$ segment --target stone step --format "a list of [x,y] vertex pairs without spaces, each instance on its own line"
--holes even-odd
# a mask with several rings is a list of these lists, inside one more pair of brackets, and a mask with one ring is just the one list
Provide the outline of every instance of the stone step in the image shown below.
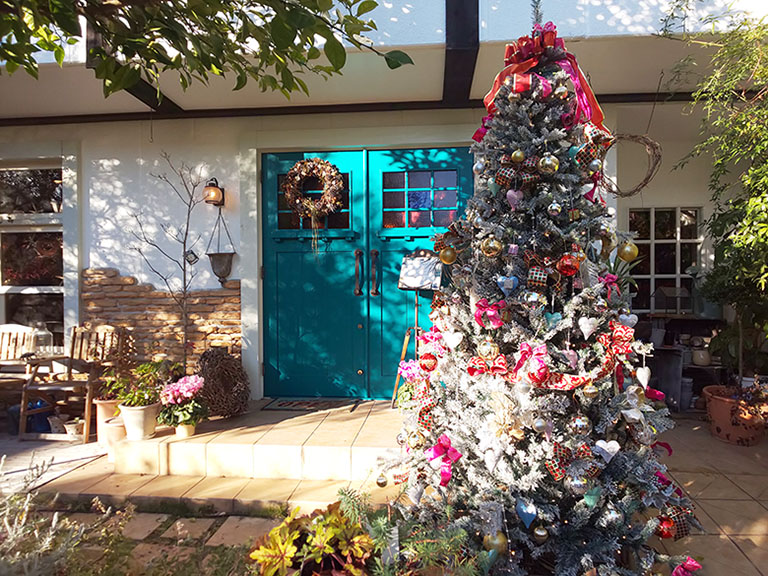
[[177,438],[169,428],[160,428],[154,438],[136,442],[122,441],[115,446],[114,459],[116,473],[167,476],[263,478],[302,480],[361,482],[379,469],[378,460],[400,450],[395,440],[402,424],[398,411],[390,410],[387,402],[364,402],[352,412],[347,408],[314,412],[257,411],[235,419],[206,422],[199,426],[197,434],[189,438]]
[[110,505],[120,506],[130,501],[140,509],[159,511],[182,508],[193,510],[212,510],[229,514],[261,514],[266,511],[279,513],[297,507],[306,513],[338,500],[338,491],[343,488],[350,488],[370,494],[373,504],[381,505],[398,496],[402,487],[391,484],[383,488],[377,487],[374,475],[359,481],[195,476],[179,476],[117,473],[104,456],[38,487],[40,494],[58,495],[59,501],[88,503],[95,497]]

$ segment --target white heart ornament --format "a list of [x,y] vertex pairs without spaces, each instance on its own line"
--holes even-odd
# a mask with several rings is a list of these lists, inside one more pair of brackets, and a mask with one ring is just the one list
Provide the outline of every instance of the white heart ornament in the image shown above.
[[645,390],[650,382],[651,374],[651,370],[648,366],[644,366],[636,369],[636,377],[638,381],[642,386]]
[[449,348],[453,350],[457,348],[461,343],[463,341],[464,335],[462,332],[450,332],[446,333],[443,333],[443,338]]
[[620,444],[614,440],[609,441],[599,440],[595,443],[595,447],[593,451],[604,459],[606,463],[609,463],[620,450]]
[[578,325],[583,335],[585,340],[589,338],[595,331],[597,327],[598,320],[594,318],[582,317],[578,319]]
[[638,316],[635,314],[620,314],[618,319],[621,324],[628,327],[633,327],[637,324],[638,320]]

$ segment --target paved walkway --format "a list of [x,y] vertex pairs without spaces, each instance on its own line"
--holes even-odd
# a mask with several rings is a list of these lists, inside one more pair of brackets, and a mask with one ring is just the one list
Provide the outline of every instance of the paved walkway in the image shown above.
[[[768,576],[768,439],[756,447],[746,448],[723,443],[712,437],[700,415],[692,414],[678,418],[678,427],[661,438],[671,444],[675,452],[672,456],[664,459],[670,470],[670,475],[694,500],[698,516],[707,531],[677,541],[663,540],[660,545],[670,553],[687,553],[701,560],[705,567],[696,576]],[[163,496],[179,505],[195,502],[182,500],[180,491],[187,482],[205,483],[196,494],[200,497],[198,504],[211,503],[222,512],[205,518],[179,518],[172,513],[154,514],[138,513],[128,526],[126,534],[138,542],[133,555],[144,563],[171,553],[177,554],[197,550],[220,550],[222,546],[242,546],[256,540],[279,521],[273,519],[227,515],[237,510],[233,504],[237,499],[227,491],[237,490],[239,495],[247,485],[254,499],[276,502],[287,499],[279,480],[262,480],[230,478],[191,479],[165,476],[166,486],[155,485],[155,496]],[[61,487],[88,485],[90,489],[79,488],[82,496],[104,490],[101,494],[111,494],[113,500],[122,501],[129,495],[141,505],[139,489],[154,477],[113,474],[102,457],[49,484]],[[339,487],[335,481],[313,481],[312,498],[306,498],[302,509],[307,511],[334,498]],[[392,491],[392,485],[380,491],[370,479],[360,486],[373,493],[375,500],[384,501]],[[299,481],[293,481],[292,496],[299,487]],[[92,518],[86,515],[73,516],[87,522]]]

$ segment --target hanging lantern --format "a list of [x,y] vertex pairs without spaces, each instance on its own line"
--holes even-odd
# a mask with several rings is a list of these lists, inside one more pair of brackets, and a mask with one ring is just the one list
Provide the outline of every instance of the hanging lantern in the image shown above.
[[220,187],[216,178],[211,178],[207,183],[203,190],[203,198],[206,203],[216,206],[224,206],[225,196],[224,189]]

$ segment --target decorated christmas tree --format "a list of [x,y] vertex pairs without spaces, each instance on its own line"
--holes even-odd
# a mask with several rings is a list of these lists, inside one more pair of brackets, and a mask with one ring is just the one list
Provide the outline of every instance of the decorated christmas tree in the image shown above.
[[637,316],[631,313],[631,269],[638,253],[630,234],[619,232],[604,197],[614,189],[603,175],[604,156],[616,140],[604,125],[602,112],[573,55],[568,53],[551,22],[506,47],[505,64],[485,99],[488,114],[474,137],[475,192],[463,217],[435,242],[451,281],[433,300],[432,329],[421,336],[420,357],[400,365],[406,384],[398,399],[406,417],[400,441],[403,459],[391,462],[380,480],[407,483],[404,514],[422,525],[466,532],[487,573],[516,575],[601,576],[650,574],[655,563],[668,562],[683,575],[697,568],[695,561],[662,556],[646,543],[652,535],[678,538],[688,534],[691,524],[698,526],[689,503],[665,475],[665,468],[657,459],[657,436],[673,426],[661,393],[648,387],[651,372],[644,364],[653,347],[633,338]]

